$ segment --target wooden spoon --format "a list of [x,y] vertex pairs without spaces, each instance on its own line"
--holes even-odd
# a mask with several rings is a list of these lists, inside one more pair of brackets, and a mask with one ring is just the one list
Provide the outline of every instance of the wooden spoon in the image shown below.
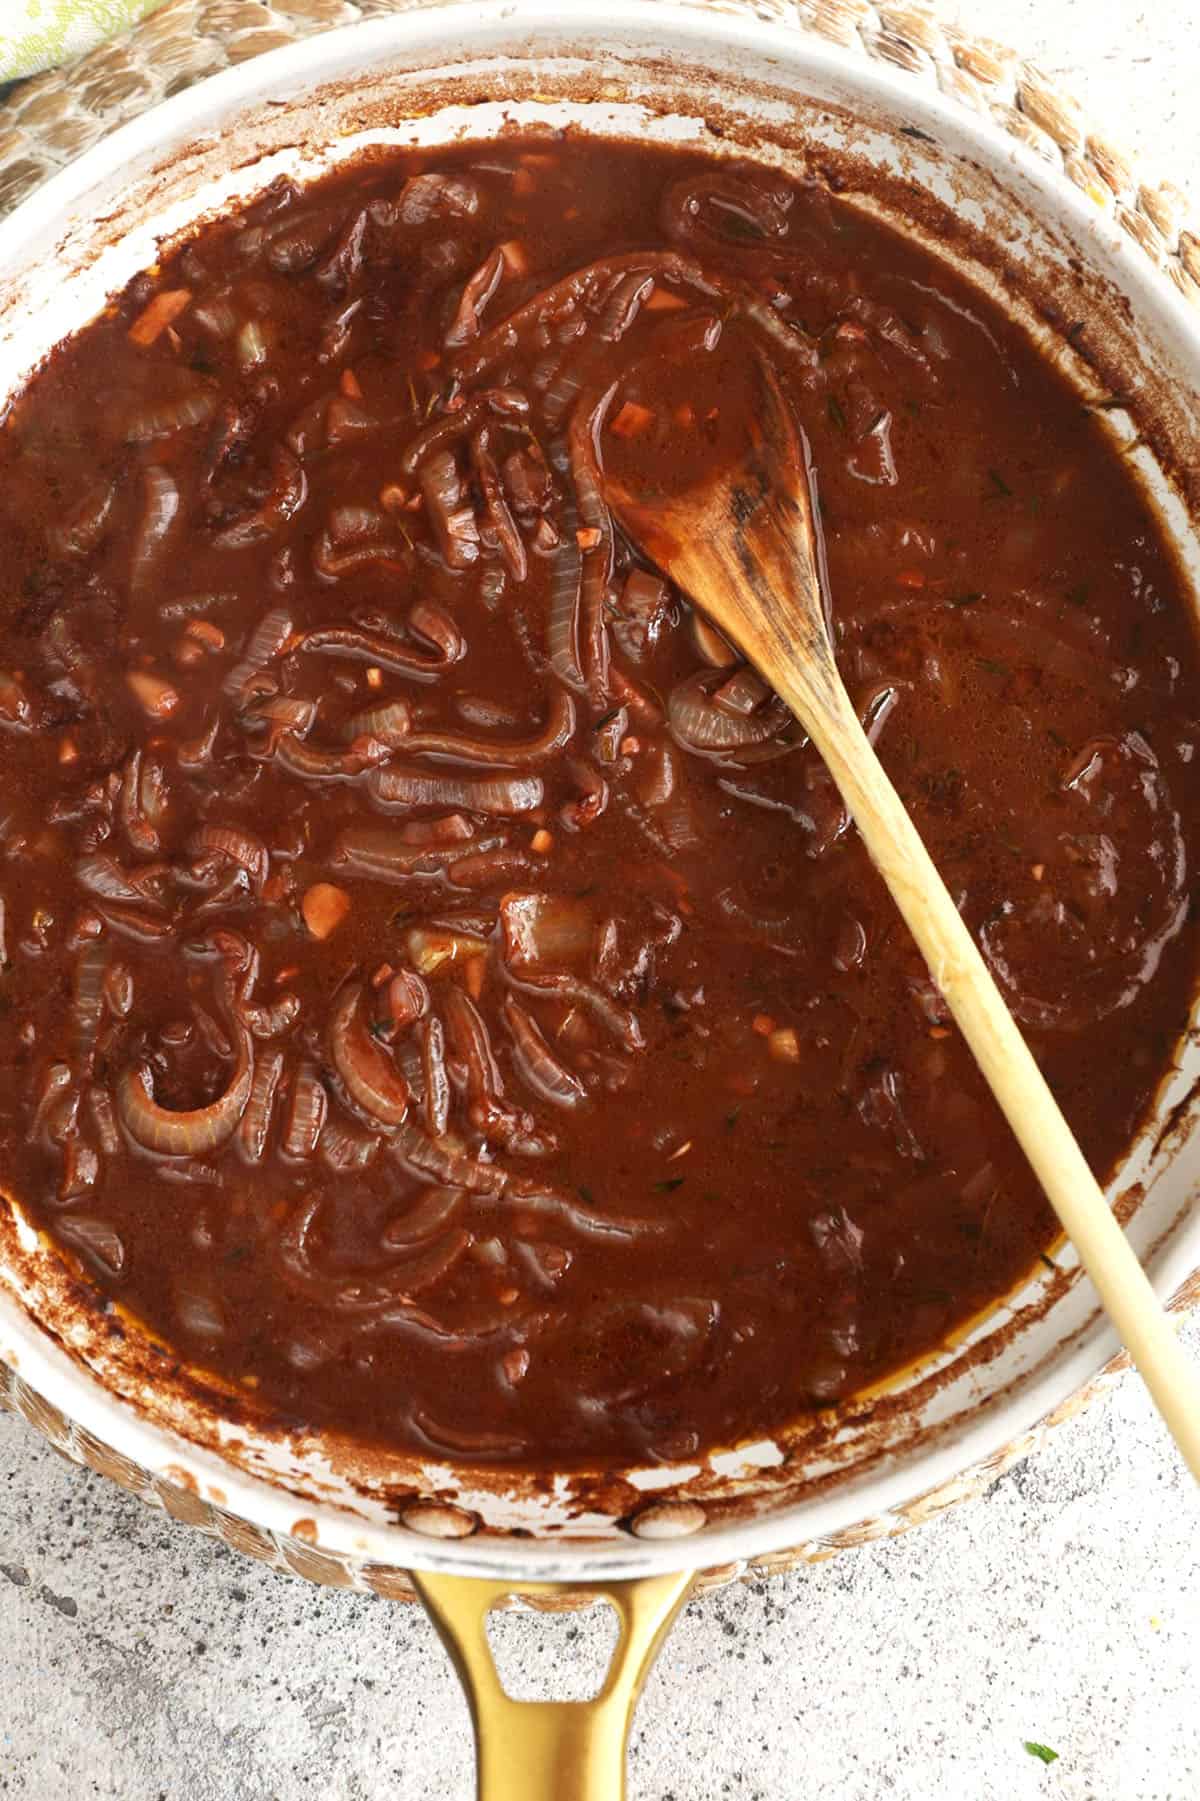
[[629,535],[709,617],[787,704],[816,746],[969,1046],[1194,1476],[1200,1481],[1200,1381],[1126,1238],[902,802],[867,739],[837,669],[823,596],[807,451],[771,368],[755,356],[756,406],[744,440],[703,470],[692,486],[666,495],[607,474],[607,497]]

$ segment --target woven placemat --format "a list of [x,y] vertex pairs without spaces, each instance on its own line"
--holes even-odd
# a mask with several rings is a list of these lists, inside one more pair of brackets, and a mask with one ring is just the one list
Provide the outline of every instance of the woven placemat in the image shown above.
[[[1189,301],[1200,306],[1200,234],[1185,194],[1171,183],[1144,180],[1128,156],[1087,122],[1079,103],[1056,87],[1036,65],[997,43],[945,21],[929,5],[883,6],[864,0],[708,0],[715,7],[791,25],[868,59],[880,60],[995,122],[1048,161],[1121,227]],[[0,214],[12,209],[44,180],[110,131],[164,99],[225,68],[325,30],[360,20],[440,6],[440,0],[170,0],[141,24],[70,64],[13,86],[0,102]],[[301,1540],[270,1533],[136,1465],[51,1406],[0,1362],[0,1405],[19,1413],[65,1456],[106,1475],[153,1506],[282,1571],[395,1599],[417,1599],[405,1570],[331,1555]],[[985,1492],[998,1477],[1037,1448],[1047,1433],[1110,1388],[1129,1362],[1123,1353],[1033,1429],[943,1485],[877,1517],[780,1553],[703,1572],[700,1593],[740,1579],[816,1562],[881,1537],[895,1536]],[[1200,1308],[1200,1269],[1169,1303],[1176,1314]],[[547,1606],[575,1606],[568,1595]]]
[[[794,26],[869,59],[881,60],[993,121],[1054,165],[1127,233],[1192,302],[1200,305],[1200,218],[1177,185],[1146,178],[1113,139],[1090,124],[1077,100],[1057,87],[1037,65],[986,37],[944,20],[933,5],[873,5],[870,0],[709,0],[712,4]],[[70,64],[15,85],[0,104],[0,212],[11,209],[44,179],[110,131],[161,100],[222,69],[327,29],[365,19],[437,6],[441,0],[169,0],[142,23]]]

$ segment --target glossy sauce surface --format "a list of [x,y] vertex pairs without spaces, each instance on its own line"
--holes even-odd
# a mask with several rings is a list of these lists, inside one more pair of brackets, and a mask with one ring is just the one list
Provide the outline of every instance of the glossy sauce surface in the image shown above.
[[926,1349],[1024,1273],[1053,1235],[1053,1220],[810,747],[776,702],[617,531],[602,500],[603,465],[666,472],[745,405],[747,347],[770,357],[812,445],[840,662],[855,701],[1098,1172],[1130,1142],[1185,1022],[1195,974],[1197,657],[1185,593],[1152,517],[1089,413],[1002,318],[913,246],[779,176],[647,148],[517,139],[373,166],[301,194],[282,186],[136,283],[33,381],[0,432],[0,505],[8,576],[0,629],[2,983],[0,1145],[5,1183],[110,1294],[197,1363],[248,1385],[284,1416],[451,1458],[566,1464],[682,1457],[825,1407]]

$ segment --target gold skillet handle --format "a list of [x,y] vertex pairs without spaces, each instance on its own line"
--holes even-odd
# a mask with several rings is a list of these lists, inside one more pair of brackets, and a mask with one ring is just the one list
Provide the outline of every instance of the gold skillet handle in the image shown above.
[[[466,1693],[476,1739],[478,1801],[625,1801],[625,1746],[638,1695],[668,1630],[687,1597],[694,1578],[691,1572],[623,1581],[570,1584],[525,1584],[413,1571],[411,1579],[454,1664]],[[520,1702],[509,1697],[501,1686],[486,1635],[486,1616],[507,1597],[567,1594],[588,1594],[609,1601],[619,1615],[620,1633],[602,1689],[593,1700],[582,1702]]]

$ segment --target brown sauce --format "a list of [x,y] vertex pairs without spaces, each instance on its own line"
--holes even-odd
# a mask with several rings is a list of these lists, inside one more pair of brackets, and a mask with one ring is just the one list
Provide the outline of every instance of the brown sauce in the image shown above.
[[1093,419],[1010,323],[923,253],[818,191],[680,153],[544,137],[379,162],[300,194],[284,185],[141,278],[33,379],[0,431],[6,597],[0,621],[1,1160],[5,1184],[109,1294],[197,1363],[251,1387],[283,1417],[447,1457],[582,1464],[684,1456],[826,1407],[926,1350],[1021,1276],[1053,1237],[1052,1217],[803,733],[615,528],[602,499],[605,454],[660,471],[691,457],[739,403],[747,340],[770,356],[812,444],[841,666],[864,719],[1098,1173],[1107,1173],[1135,1133],[1184,1025],[1195,976],[1197,652],[1182,584],[1153,516]]

